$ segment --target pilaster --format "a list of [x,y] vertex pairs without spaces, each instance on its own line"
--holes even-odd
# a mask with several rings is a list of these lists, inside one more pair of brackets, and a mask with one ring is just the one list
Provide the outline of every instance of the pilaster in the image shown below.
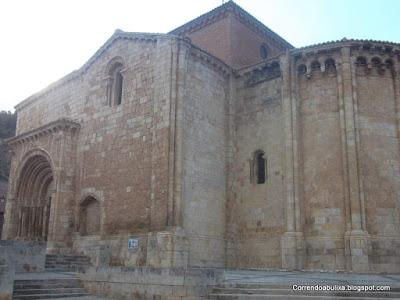
[[347,270],[360,271],[369,271],[368,253],[369,237],[365,227],[365,218],[363,192],[358,158],[359,152],[359,134],[357,126],[358,122],[358,114],[357,97],[355,91],[356,82],[351,59],[349,47],[342,47],[342,60],[340,64],[340,70],[338,73],[339,95],[342,130],[343,155],[344,182],[346,195],[345,198],[346,216],[345,249]]
[[305,246],[301,223],[300,201],[298,190],[298,159],[297,140],[298,136],[297,131],[297,108],[295,94],[295,84],[293,81],[295,74],[294,69],[291,63],[289,52],[280,58],[280,62],[282,73],[282,106],[284,137],[284,150],[285,172],[284,182],[286,201],[285,212],[286,210],[286,231],[281,240],[282,267],[286,269],[302,269],[304,265],[304,252]]

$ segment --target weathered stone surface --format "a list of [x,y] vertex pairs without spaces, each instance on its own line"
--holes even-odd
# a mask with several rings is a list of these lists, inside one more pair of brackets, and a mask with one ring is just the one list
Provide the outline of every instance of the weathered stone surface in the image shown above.
[[46,244],[42,242],[28,241],[14,241],[0,240],[0,260],[4,261],[9,268],[13,268],[17,272],[39,272],[44,270],[45,264]]
[[6,260],[1,257],[0,258],[0,299],[3,300],[10,300],[12,299],[13,287],[15,270],[14,270],[13,266],[7,263]]
[[[368,41],[345,40],[297,49],[254,21],[230,1],[216,10],[168,34],[126,33],[118,30],[83,67],[17,105],[17,136],[9,140],[13,155],[4,230],[5,239],[47,240],[48,252],[77,252],[89,256],[98,270],[86,278],[89,287],[107,294],[110,289],[124,297],[134,297],[129,287],[140,282],[138,273],[144,272],[146,281],[170,272],[185,272],[196,267],[231,268],[334,270],[368,272],[398,272],[400,265],[400,154],[399,150],[400,116],[400,44]],[[162,279],[157,277],[157,288],[147,283],[136,292],[185,298],[193,297],[185,287],[197,284],[193,278],[203,278],[204,274],[184,278],[182,274],[170,276],[176,281],[161,289]],[[261,57],[259,51],[264,44],[269,47],[271,57]],[[138,241],[137,248],[128,249],[128,239]],[[108,271],[113,280],[106,284]]]

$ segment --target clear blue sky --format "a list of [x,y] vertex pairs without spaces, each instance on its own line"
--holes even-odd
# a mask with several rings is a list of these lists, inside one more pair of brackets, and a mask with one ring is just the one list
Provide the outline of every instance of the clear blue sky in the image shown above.
[[[159,32],[164,33],[220,5],[221,0],[65,0],[1,0],[0,5],[0,35],[1,39],[0,56],[2,60],[0,76],[1,87],[0,110],[12,110],[16,104],[85,63],[94,53],[112,34],[117,27],[125,31],[146,32]],[[393,41],[400,43],[400,0],[237,0],[236,3],[295,46],[299,47],[327,41],[342,39],[342,37]]]

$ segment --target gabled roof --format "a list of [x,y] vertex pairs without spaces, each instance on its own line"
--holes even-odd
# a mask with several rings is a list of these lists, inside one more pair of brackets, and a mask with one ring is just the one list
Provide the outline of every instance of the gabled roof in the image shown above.
[[149,33],[127,32],[117,29],[114,33],[95,53],[85,64],[78,69],[73,71],[40,91],[30,96],[15,106],[16,111],[22,108],[31,103],[40,97],[48,93],[58,87],[72,80],[74,80],[85,73],[94,62],[116,41],[121,39],[125,39],[139,41],[143,42],[144,41],[154,42],[160,38],[167,37],[167,34],[157,33]]
[[231,0],[226,3],[208,12],[169,32],[169,34],[182,35],[187,32],[199,29],[204,26],[213,23],[221,18],[226,12],[231,11],[238,17],[244,21],[251,27],[256,30],[261,32],[286,48],[295,48],[291,44],[274,32],[238,5]]

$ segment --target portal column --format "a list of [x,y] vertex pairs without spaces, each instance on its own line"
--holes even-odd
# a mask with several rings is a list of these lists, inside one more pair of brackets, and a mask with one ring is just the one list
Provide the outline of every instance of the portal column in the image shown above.
[[70,252],[72,248],[72,233],[74,229],[74,212],[75,180],[76,156],[76,143],[78,126],[66,126],[56,133],[59,141],[59,156],[54,159],[54,191],[51,196],[50,212],[47,243],[47,253],[55,253]]

